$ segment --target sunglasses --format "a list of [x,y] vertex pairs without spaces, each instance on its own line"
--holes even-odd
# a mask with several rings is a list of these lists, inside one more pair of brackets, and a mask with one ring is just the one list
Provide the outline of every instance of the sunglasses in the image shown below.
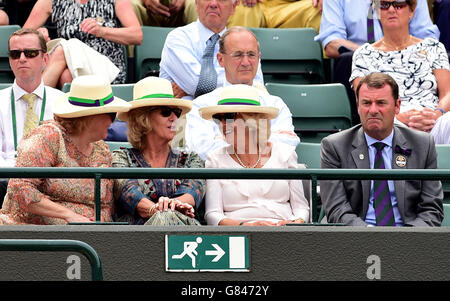
[[177,118],[181,118],[180,117],[182,113],[182,109],[178,108],[166,107],[160,107],[159,110],[160,110],[160,114],[164,117],[170,117],[173,112]]
[[228,120],[234,120],[237,114],[238,113],[217,113],[219,114],[215,114],[211,117],[214,119],[221,120],[219,121]]
[[38,56],[39,52],[43,50],[39,49],[25,49],[23,50],[10,50],[9,53],[10,58],[16,60],[14,59],[19,59],[22,53],[24,53],[25,57],[28,58],[36,58],[34,57]]
[[396,10],[398,10],[405,7],[409,5],[409,1],[405,0],[407,1],[391,1],[393,2],[387,1],[380,1],[380,9],[384,10],[388,10],[392,5]]

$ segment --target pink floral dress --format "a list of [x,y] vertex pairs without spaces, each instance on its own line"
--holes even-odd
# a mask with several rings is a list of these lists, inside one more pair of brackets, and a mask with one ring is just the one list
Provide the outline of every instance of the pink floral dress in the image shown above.
[[[27,205],[33,202],[38,202],[44,197],[89,218],[95,217],[95,204],[94,193],[95,183],[93,179],[13,178],[9,181],[8,189],[0,215],[0,224],[67,224],[64,219],[35,215],[26,211]],[[16,167],[112,167],[112,156],[107,145],[104,141],[97,141],[90,156],[86,156],[78,150],[77,146],[73,143],[63,127],[55,121],[49,121],[36,128],[20,142],[18,149],[18,156],[16,162]],[[101,221],[112,221],[113,207],[113,179],[101,179]]]

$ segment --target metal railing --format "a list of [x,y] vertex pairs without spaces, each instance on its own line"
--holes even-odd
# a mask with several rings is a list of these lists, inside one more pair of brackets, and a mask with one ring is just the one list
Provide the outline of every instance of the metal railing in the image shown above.
[[[101,223],[100,218],[101,214],[100,199],[100,183],[101,179],[149,179],[153,178],[162,179],[270,179],[274,180],[291,179],[310,179],[312,192],[311,199],[311,205],[313,209],[317,208],[317,188],[318,180],[337,180],[341,179],[352,180],[369,180],[373,179],[400,180],[450,180],[450,169],[407,169],[403,170],[397,169],[380,170],[366,169],[219,169],[197,168],[83,168],[79,167],[73,168],[63,167],[59,168],[53,167],[31,167],[29,168],[19,167],[13,168],[0,168],[0,174],[2,178],[93,178],[95,181],[96,223]],[[317,221],[318,217],[317,209],[313,211],[313,221]]]
[[62,240],[54,239],[56,240],[33,239],[0,239],[0,251],[70,251],[77,252],[84,255],[89,260],[91,267],[92,281],[103,281],[103,272],[100,258],[95,250],[89,244],[76,240]]

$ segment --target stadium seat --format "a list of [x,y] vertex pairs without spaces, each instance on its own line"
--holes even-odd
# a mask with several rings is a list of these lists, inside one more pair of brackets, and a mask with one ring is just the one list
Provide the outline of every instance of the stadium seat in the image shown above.
[[5,25],[0,27],[0,40],[4,41],[0,47],[0,83],[12,83],[14,80],[14,75],[10,67],[9,61],[9,57],[8,42],[12,33],[22,28],[18,25]]
[[132,147],[130,143],[128,142],[109,141],[108,141],[105,141],[109,147],[111,152],[115,150],[119,150],[122,147],[128,148]]
[[3,89],[10,87],[12,85],[12,81],[11,83],[0,83],[0,90]]
[[443,204],[444,214],[444,218],[442,222],[441,226],[444,226],[449,227],[450,225],[450,205],[449,203],[445,203]]
[[264,82],[268,83],[270,82],[296,84],[325,83],[322,48],[319,42],[313,41],[317,33],[313,28],[249,28],[256,36],[259,42],[261,50],[261,66],[264,78]]
[[143,41],[141,45],[135,46],[134,60],[135,64],[135,80],[136,82],[143,78],[147,76],[159,76],[159,65],[161,57],[161,54],[167,35],[174,28],[166,27],[142,26],[143,36]]
[[342,84],[323,84],[301,85],[273,83],[267,83],[266,87],[269,93],[281,97],[291,111],[295,130],[302,142],[308,142],[319,143],[325,136],[351,127],[352,123],[351,108],[345,88]]
[[297,146],[296,150],[298,158],[298,162],[301,163],[306,164],[307,168],[320,168],[320,147],[321,147],[320,143],[319,143],[300,142]]
[[[112,84],[111,87],[114,94],[116,96],[126,101],[131,101],[133,98],[133,90],[134,84]],[[71,84],[69,83],[65,83],[62,88],[62,92],[66,93],[69,92]]]
[[[448,145],[438,144],[437,146],[436,144],[436,149],[438,157],[437,158],[437,162],[438,168],[445,169],[450,169],[450,145]],[[443,189],[444,193],[444,203],[446,203],[450,204],[450,181],[448,181],[442,180]]]

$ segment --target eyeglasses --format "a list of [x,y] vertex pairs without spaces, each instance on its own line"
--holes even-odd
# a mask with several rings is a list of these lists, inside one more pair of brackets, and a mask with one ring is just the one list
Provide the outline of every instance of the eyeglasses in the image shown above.
[[396,10],[398,10],[407,6],[410,4],[408,0],[398,1],[398,0],[396,1],[391,1],[393,2],[387,1],[380,1],[380,9],[384,10],[388,10],[392,5]]
[[217,113],[212,116],[213,119],[216,119],[220,121],[227,120],[234,120],[237,114],[238,113]]
[[233,59],[237,61],[241,61],[246,55],[248,59],[252,61],[257,60],[259,57],[258,53],[251,51],[247,52],[247,53],[240,51],[236,51],[229,54],[225,54],[228,55]]
[[37,56],[38,56],[39,52],[43,50],[39,49],[24,49],[22,50],[9,50],[9,55],[11,59],[19,59],[22,53],[24,53],[25,57],[28,58],[33,58]]
[[169,117],[173,112],[177,118],[181,118],[180,117],[182,113],[182,109],[178,108],[166,107],[164,106],[159,108],[160,112],[160,114],[164,117]]

